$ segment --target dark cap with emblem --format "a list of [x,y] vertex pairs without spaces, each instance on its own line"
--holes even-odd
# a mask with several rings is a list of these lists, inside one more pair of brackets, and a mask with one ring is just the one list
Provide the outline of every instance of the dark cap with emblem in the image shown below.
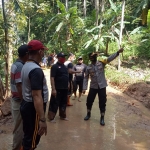
[[94,52],[93,53],[89,53],[89,57],[94,57],[98,56],[98,54]]
[[61,52],[57,54],[57,57],[63,57],[68,56],[62,52]]
[[18,48],[18,56],[20,57],[24,57],[28,52],[28,45],[26,44],[22,45]]
[[83,59],[81,55],[79,58],[78,56],[78,60],[82,60]]

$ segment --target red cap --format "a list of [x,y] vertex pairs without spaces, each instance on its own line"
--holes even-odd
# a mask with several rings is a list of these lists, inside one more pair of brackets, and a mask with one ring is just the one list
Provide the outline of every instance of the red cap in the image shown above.
[[45,48],[44,45],[38,40],[31,40],[28,44],[28,49],[29,51],[34,50],[41,50],[39,49],[47,50],[46,46]]

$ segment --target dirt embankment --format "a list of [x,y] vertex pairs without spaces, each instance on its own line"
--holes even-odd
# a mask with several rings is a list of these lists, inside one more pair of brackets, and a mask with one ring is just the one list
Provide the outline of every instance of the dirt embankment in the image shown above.
[[139,101],[146,107],[150,109],[150,84],[148,84],[144,82],[139,82],[129,85],[126,84],[124,85],[117,86],[110,82],[109,81],[110,86],[111,86],[116,89],[121,91],[131,97]]
[[143,103],[145,107],[146,106],[148,108],[150,108],[150,85],[144,82],[138,82],[140,83],[136,83],[134,84],[129,86],[124,92],[126,94]]

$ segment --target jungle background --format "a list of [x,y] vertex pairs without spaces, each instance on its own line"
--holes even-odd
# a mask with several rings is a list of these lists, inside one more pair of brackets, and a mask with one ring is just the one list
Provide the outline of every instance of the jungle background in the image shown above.
[[120,47],[124,47],[124,51],[119,58],[106,66],[106,76],[109,84],[143,103],[146,107],[150,108],[150,88],[149,84],[150,80],[150,64],[149,60],[150,56],[150,0],[136,0],[132,1],[128,0],[51,0],[1,0],[0,9],[0,110],[1,108],[0,117],[10,114],[10,110],[6,113],[6,109],[2,106],[10,96],[10,67],[17,57],[17,49],[21,44],[25,44],[33,39],[37,39],[43,42],[46,47],[48,47],[47,55],[62,51],[66,53],[71,52],[75,53],[76,57],[81,56],[84,58],[84,63],[89,64],[88,53],[93,52],[98,52],[100,56],[108,56],[117,51]]

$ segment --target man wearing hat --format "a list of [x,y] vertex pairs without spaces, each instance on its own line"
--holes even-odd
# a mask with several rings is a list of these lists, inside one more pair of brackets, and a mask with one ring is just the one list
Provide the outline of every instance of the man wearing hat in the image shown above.
[[91,111],[94,100],[97,94],[98,94],[99,100],[99,107],[101,116],[100,119],[100,123],[103,127],[105,125],[104,118],[106,106],[107,97],[106,93],[106,89],[107,83],[105,77],[104,66],[105,68],[106,63],[108,63],[115,59],[119,54],[123,52],[123,49],[121,48],[115,53],[109,56],[106,61],[97,60],[97,54],[95,53],[91,53],[89,54],[89,58],[91,62],[91,64],[87,66],[87,67],[84,80],[83,83],[83,93],[85,93],[85,91],[87,88],[89,76],[90,76],[91,79],[89,92],[87,98],[86,104],[87,108],[87,114],[84,120],[89,120],[89,119],[91,116]]
[[87,65],[83,64],[83,58],[80,56],[78,59],[77,64],[74,65],[74,70],[77,71],[81,71],[79,73],[75,73],[73,81],[73,88],[74,98],[73,99],[75,100],[77,96],[76,93],[76,92],[79,86],[79,94],[78,101],[81,102],[80,97],[81,99],[82,91],[83,83],[84,75],[86,70],[86,66]]
[[67,97],[68,91],[68,86],[69,78],[68,71],[64,63],[66,60],[66,58],[64,58],[68,55],[66,55],[62,52],[61,52],[57,54],[57,59],[58,59],[57,63],[52,66],[51,69],[51,84],[52,90],[50,102],[49,108],[48,117],[51,122],[55,122],[55,120],[54,120],[58,109],[59,107],[59,113],[60,119],[68,121],[66,120],[68,120],[66,116]]
[[23,135],[23,131],[22,120],[20,112],[20,104],[22,100],[22,95],[21,78],[21,71],[24,64],[27,61],[28,57],[28,47],[25,43],[24,45],[21,45],[18,49],[18,54],[19,58],[12,64],[11,69],[11,75],[10,80],[11,78],[10,84],[11,82],[11,88],[12,98],[11,105],[13,120],[14,124],[13,135],[13,141],[12,150],[20,150],[22,143]]
[[45,77],[43,72],[39,64],[44,56],[44,52],[47,48],[43,46],[43,45],[40,41],[36,40],[31,40],[28,44],[29,58],[28,60],[23,67],[21,72],[22,86],[23,101],[22,101],[20,110],[23,121],[23,126],[24,136],[22,146],[23,146],[23,150],[31,150],[35,149],[38,144],[40,140],[40,138],[43,134],[47,135],[47,127],[46,120],[45,116],[46,104],[48,100],[48,89]]

